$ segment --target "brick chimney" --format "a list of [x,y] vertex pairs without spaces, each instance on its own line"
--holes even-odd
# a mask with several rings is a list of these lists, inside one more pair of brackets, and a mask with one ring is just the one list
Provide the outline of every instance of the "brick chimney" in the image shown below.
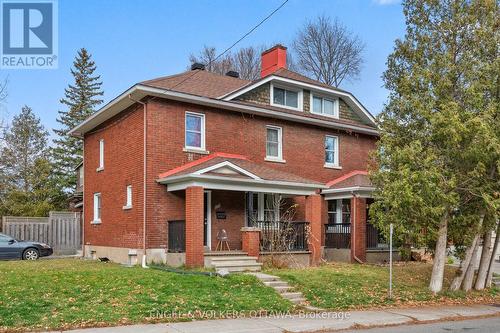
[[278,44],[268,50],[264,51],[261,55],[261,77],[264,77],[275,72],[276,71],[281,68],[286,68],[286,52],[287,48],[280,44]]

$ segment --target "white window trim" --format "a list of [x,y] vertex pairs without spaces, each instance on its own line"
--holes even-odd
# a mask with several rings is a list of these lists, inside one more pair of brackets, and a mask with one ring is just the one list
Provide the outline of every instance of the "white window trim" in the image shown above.
[[95,170],[98,172],[104,170],[104,139],[100,139],[99,142],[99,165],[97,169]]
[[[299,88],[287,86],[287,85],[276,84],[272,82],[270,84],[270,105],[282,108],[284,108],[297,111],[303,111],[303,90]],[[288,90],[293,92],[297,92],[297,108],[285,105],[277,104],[274,103],[274,87],[281,89]]]
[[[265,211],[264,206],[265,208],[265,202],[264,198],[265,194],[276,196],[280,195],[282,194],[275,193],[257,192],[253,192],[253,195],[257,195],[257,201],[258,207],[254,207],[255,210],[257,210],[257,220],[260,221],[264,221]],[[280,207],[278,206],[279,207],[274,207],[275,212],[275,216],[278,218],[277,221],[281,220],[280,219]],[[248,221],[248,218],[246,218],[246,221]],[[247,211],[247,209],[244,210]]]
[[[340,102],[338,97],[324,96],[326,95],[316,93],[311,91],[310,94],[310,112],[314,114],[332,118],[337,119],[339,119],[339,104]],[[324,103],[322,102],[322,113],[314,112],[314,106],[313,102],[314,100],[314,96],[318,98],[325,99],[332,101],[334,104],[334,113],[333,115],[325,114],[324,111]]]
[[126,188],[126,203],[123,207],[124,210],[132,209],[132,185],[127,185]]
[[[188,111],[185,112],[184,133],[184,149],[182,150],[189,152],[194,152],[207,153],[206,151],[205,140],[205,114]],[[197,117],[201,117],[201,147],[188,146],[187,143],[187,119],[188,115]]]
[[102,213],[102,198],[101,193],[94,193],[93,198],[93,219],[91,222],[91,224],[100,224],[101,222],[101,217],[97,218],[98,212],[98,201],[97,199],[98,197],[101,202],[101,215]]
[[[266,125],[266,141],[265,139],[266,144],[265,148],[266,150],[266,154],[265,161],[275,162],[282,163],[286,163],[286,162],[283,158],[283,138],[282,127],[275,126],[271,125]],[[267,153],[267,141],[268,143],[267,136],[267,130],[270,129],[278,130],[278,156],[268,156]]]
[[[330,135],[326,135],[324,139],[326,141],[327,138],[333,138],[335,139],[334,154],[334,163],[327,163],[325,160],[324,167],[327,168],[337,169],[341,169],[339,157],[340,159],[339,148],[339,137],[337,136]],[[325,142],[323,142],[324,150],[324,155],[326,159],[326,149]]]

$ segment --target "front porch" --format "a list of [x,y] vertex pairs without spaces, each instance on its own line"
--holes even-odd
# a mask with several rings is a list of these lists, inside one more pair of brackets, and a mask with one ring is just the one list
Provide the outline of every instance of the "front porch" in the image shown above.
[[196,161],[179,171],[160,175],[160,183],[167,185],[167,190],[185,198],[185,220],[168,221],[168,253],[185,253],[185,265],[189,267],[198,266],[210,266],[213,261],[224,261],[220,257],[238,257],[236,261],[245,261],[244,255],[256,260],[264,258],[269,253],[281,252],[306,254],[310,258],[309,262],[318,262],[320,258],[321,244],[321,232],[323,221],[321,212],[323,199],[317,192],[324,185],[253,163],[240,156],[224,156],[218,155],[200,162]]

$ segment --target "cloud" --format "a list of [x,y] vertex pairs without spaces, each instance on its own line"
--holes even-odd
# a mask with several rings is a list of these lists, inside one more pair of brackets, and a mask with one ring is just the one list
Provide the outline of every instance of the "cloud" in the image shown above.
[[379,5],[390,5],[397,4],[401,1],[399,0],[373,0],[373,2]]

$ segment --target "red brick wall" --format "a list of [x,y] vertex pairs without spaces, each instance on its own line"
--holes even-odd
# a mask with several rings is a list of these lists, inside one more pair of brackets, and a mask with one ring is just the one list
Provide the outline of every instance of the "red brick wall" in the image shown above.
[[[138,108],[132,107],[111,120],[103,124],[92,132],[85,135],[84,150],[84,240],[85,244],[118,247],[125,247],[136,248],[141,247],[142,239],[142,215],[143,145],[143,118],[142,107]],[[101,192],[102,204],[101,217],[102,223],[94,226],[90,223],[93,219],[93,193]],[[104,170],[97,172],[99,161],[99,139],[104,139]],[[133,208],[129,210],[122,210],[126,202],[126,188],[128,184],[132,185],[132,200]]]
[[204,211],[204,204],[203,200],[204,192],[202,187],[194,186],[186,188],[186,203],[185,207],[186,221],[186,266],[191,267],[200,266],[204,266],[204,254],[203,241],[204,235],[203,231]]
[[[184,117],[187,110],[206,114],[206,149],[211,152],[222,152],[242,154],[254,161],[281,170],[322,182],[331,180],[356,169],[366,169],[369,151],[375,147],[375,141],[373,137],[279,120],[171,101],[153,99],[148,102],[147,119],[148,134],[147,139],[147,248],[165,248],[167,244],[167,220],[185,219],[184,192],[167,192],[167,187],[156,182],[158,174],[203,156],[184,152]],[[123,113],[104,124],[98,132],[86,135],[85,146],[85,224],[86,241],[94,245],[129,247],[142,247],[142,225],[143,121],[142,106],[136,106],[137,111]],[[230,237],[239,230],[244,222],[244,193],[213,191],[212,206],[220,202],[223,207],[227,207],[228,219],[222,223],[212,218],[212,243],[214,249],[216,244],[216,230],[222,226],[229,232],[231,248],[241,248],[241,237]],[[285,164],[264,161],[265,155],[266,125],[275,125],[283,127],[283,155]],[[324,169],[324,138],[326,134],[339,136],[341,170]],[[102,192],[103,204],[102,209],[103,223],[98,226],[89,226],[93,213],[93,192]],[[95,172],[98,162],[98,141],[102,137],[105,141],[105,170],[99,173]],[[127,212],[121,209],[125,202],[125,186],[130,182],[133,186],[133,208]],[[303,197],[296,200],[300,204],[296,218],[305,218]]]
[[351,240],[351,244],[355,244],[352,246],[356,252],[351,251],[351,261],[355,262],[354,254],[360,261],[365,262],[366,260],[366,199],[362,198],[351,198],[351,205],[354,216],[352,223]]
[[[241,229],[245,224],[245,196],[243,192],[225,191],[214,190],[212,193],[212,219],[211,223],[212,229],[212,250],[216,250],[218,232],[223,229],[226,230],[228,238],[228,243],[231,250],[239,250],[242,248],[241,239]],[[216,211],[222,211],[226,213],[226,219],[217,219],[216,215]],[[216,209],[217,205],[220,208]]]
[[251,228],[248,230],[246,230],[242,232],[242,250],[248,254],[250,256],[259,257],[260,249],[260,230],[250,230]]

